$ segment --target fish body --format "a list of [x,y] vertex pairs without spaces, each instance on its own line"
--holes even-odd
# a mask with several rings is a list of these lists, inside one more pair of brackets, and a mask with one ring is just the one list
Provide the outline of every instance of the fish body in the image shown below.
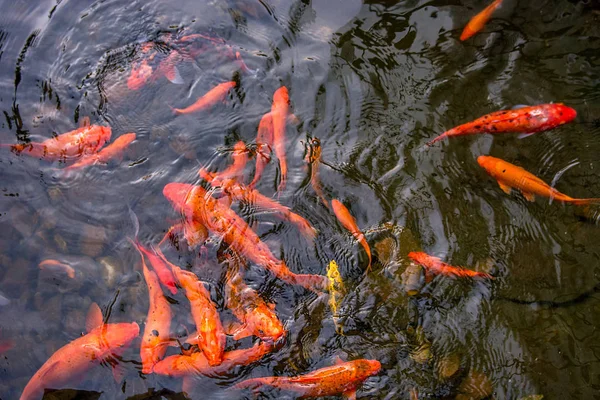
[[144,259],[144,253],[138,249],[142,260],[143,274],[148,288],[149,300],[149,306],[148,313],[140,347],[140,355],[142,362],[142,373],[147,374],[152,373],[153,368],[156,363],[163,359],[170,342],[171,308],[160,287],[160,282],[155,272],[148,269]]
[[427,276],[436,275],[442,275],[450,277],[467,278],[475,278],[494,279],[490,274],[470,270],[459,267],[452,266],[443,262],[437,257],[431,256],[422,252],[410,252],[408,255],[409,258],[420,265],[425,268]]
[[327,270],[327,276],[329,280],[329,285],[328,289],[329,297],[329,305],[332,312],[332,317],[338,334],[343,334],[342,326],[338,322],[340,317],[338,311],[341,303],[346,293],[344,285],[337,263],[333,260],[329,264]]
[[155,365],[154,370],[156,374],[174,377],[182,377],[198,375],[198,374],[211,376],[229,373],[232,369],[239,365],[247,365],[259,360],[273,349],[272,344],[265,342],[261,342],[250,348],[225,352],[221,364],[212,366],[208,361],[205,355],[201,352],[197,352],[190,355],[174,355],[167,357]]
[[545,104],[520,108],[512,110],[504,110],[491,113],[483,116],[473,121],[458,126],[447,131],[428,143],[429,146],[446,138],[458,136],[487,133],[491,134],[512,133],[534,133],[549,130],[574,120],[577,114],[575,110],[560,103],[553,104]]
[[226,169],[220,172],[212,174],[211,185],[214,186],[220,186],[228,184],[230,182],[238,182],[243,173],[248,160],[248,150],[243,141],[239,141],[234,146],[232,154],[233,163]]
[[85,335],[67,344],[55,352],[34,375],[26,386],[19,400],[30,400],[41,399],[45,388],[58,388],[63,387],[83,375],[88,370],[101,362],[111,355],[120,354],[139,334],[139,327],[137,323],[118,323],[101,325]]
[[136,133],[127,133],[120,136],[112,143],[103,148],[97,153],[84,156],[75,163],[63,169],[68,170],[81,168],[99,163],[102,164],[106,164],[111,160],[121,158],[123,153],[126,149],[136,138]]
[[331,205],[335,215],[340,222],[356,239],[363,247],[366,252],[368,256],[369,262],[367,269],[370,269],[372,259],[371,254],[370,248],[363,233],[360,230],[357,225],[356,221],[349,211],[341,202],[336,199],[331,199]]
[[256,157],[255,172],[253,180],[249,185],[249,188],[255,188],[267,164],[272,159],[270,155],[273,147],[273,120],[271,112],[264,114],[259,123],[256,141],[257,150],[256,153]]
[[183,213],[186,219],[195,220],[212,232],[222,237],[224,241],[230,245],[232,249],[246,257],[251,261],[262,266],[287,283],[300,285],[310,290],[317,291],[325,290],[327,286],[327,278],[319,275],[295,274],[288,269],[284,262],[273,255],[268,247],[248,225],[244,220],[228,207],[226,207],[206,193],[205,189],[200,186],[196,186],[180,183],[168,183],[163,190],[165,197],[171,202],[175,209]]
[[278,318],[274,311],[274,305],[267,304],[258,294],[256,291],[246,285],[243,281],[239,272],[234,272],[230,271],[228,274],[225,288],[226,304],[238,320],[242,322],[242,326],[237,330],[233,336],[234,340],[238,340],[246,336],[252,335],[258,337],[262,340],[275,342],[285,335],[285,331],[282,324]]
[[13,152],[52,161],[60,160],[64,161],[80,157],[84,155],[95,153],[101,149],[111,136],[111,128],[106,126],[94,125],[82,127],[46,140],[42,142],[32,142],[25,144],[2,144],[1,147],[10,147]]
[[39,268],[41,269],[56,270],[61,271],[66,274],[69,278],[74,279],[76,274],[75,270],[71,265],[52,259],[46,259],[39,263]]
[[286,139],[286,123],[289,113],[289,95],[288,90],[284,85],[275,91],[271,111],[273,127],[273,141],[275,153],[279,161],[281,178],[280,176],[280,183],[278,187],[278,191],[283,191],[286,185],[287,171],[287,165],[285,149]]
[[369,377],[378,373],[382,367],[379,361],[373,360],[362,359],[353,361],[340,363],[333,366],[323,368],[307,374],[294,377],[266,377],[250,379],[240,382],[233,387],[239,389],[249,388],[255,390],[263,386],[270,386],[284,390],[294,392],[303,397],[318,397],[325,396],[344,395],[354,399],[356,390],[361,383]]
[[174,108],[173,110],[175,114],[186,114],[198,112],[209,108],[213,106],[217,103],[224,100],[228,93],[237,84],[233,81],[225,82],[218,85],[213,88],[191,105],[187,107],[182,109]]
[[510,194],[513,188],[521,191],[525,198],[530,201],[534,201],[536,196],[552,198],[562,202],[578,205],[586,205],[594,203],[600,203],[600,199],[596,198],[581,199],[573,198],[558,191],[539,178],[522,168],[497,158],[489,156],[479,156],[477,160],[479,165],[486,170],[489,175],[496,179],[500,187],[505,193]]
[[485,25],[489,20],[496,9],[502,4],[502,0],[494,0],[492,3],[479,13],[470,20],[464,29],[460,37],[460,41],[465,41],[477,33],[482,30]]
[[137,239],[131,243],[133,243],[137,249],[147,257],[153,269],[156,273],[160,281],[172,294],[176,294],[177,290],[175,278],[171,269],[171,265],[161,256],[162,253],[158,254],[156,249],[146,249]]
[[222,363],[225,348],[226,336],[216,307],[210,298],[210,294],[194,273],[175,267],[173,271],[180,285],[185,291],[186,297],[189,299],[192,316],[197,328],[198,341],[198,345],[202,350],[210,366],[218,365]]
[[305,157],[305,161],[310,168],[310,181],[313,188],[315,192],[324,205],[329,208],[329,205],[323,193],[322,188],[320,181],[319,174],[319,169],[321,162],[321,156],[322,150],[321,143],[319,139],[314,137],[309,140],[307,147],[307,152]]

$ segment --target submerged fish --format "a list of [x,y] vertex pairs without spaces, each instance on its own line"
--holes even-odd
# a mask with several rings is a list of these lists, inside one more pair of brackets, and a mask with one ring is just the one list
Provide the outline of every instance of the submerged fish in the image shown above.
[[197,112],[208,109],[213,106],[217,103],[224,100],[230,90],[237,85],[233,80],[229,82],[225,82],[218,85],[213,88],[191,105],[183,109],[173,108],[173,112],[176,114],[187,114]]
[[451,137],[485,133],[495,134],[508,133],[524,133],[529,134],[549,130],[574,120],[577,114],[575,110],[560,103],[554,104],[545,104],[520,108],[512,110],[504,110],[491,113],[483,116],[471,122],[466,123],[445,132],[433,140],[427,143],[429,146],[443,139]]
[[258,182],[263,172],[266,165],[271,159],[270,155],[273,147],[273,121],[271,112],[264,114],[259,123],[256,140],[257,151],[256,152],[256,161],[254,178],[248,186],[253,189]]
[[338,334],[342,334],[342,326],[338,324],[339,317],[338,310],[345,294],[345,288],[336,262],[333,259],[329,264],[327,270],[327,276],[329,280],[328,290],[329,296],[329,302],[335,327]]
[[492,3],[479,13],[470,20],[464,29],[460,37],[460,41],[465,41],[480,31],[490,19],[494,11],[502,4],[502,0],[494,0]]
[[127,323],[103,324],[96,327],[83,336],[72,341],[55,352],[34,375],[23,390],[20,400],[32,400],[41,399],[46,388],[54,389],[63,387],[85,374],[87,370],[104,361],[110,356],[122,353],[133,340],[139,336],[139,327],[137,323]]
[[333,211],[337,218],[340,222],[356,239],[363,247],[367,254],[369,261],[367,268],[367,270],[370,270],[372,258],[370,248],[363,233],[360,230],[357,225],[356,221],[349,211],[341,202],[336,199],[332,199],[331,204]]
[[307,163],[310,168],[310,181],[314,191],[325,206],[329,208],[329,204],[324,195],[322,189],[319,176],[319,169],[321,162],[321,155],[322,151],[320,139],[313,137],[308,141],[307,146],[307,150],[305,158],[305,162]]
[[442,262],[440,258],[432,256],[422,252],[411,252],[407,255],[410,259],[424,267],[428,282],[432,279],[432,275],[443,275],[449,277],[472,278],[494,279],[492,276],[486,273],[469,270],[461,267],[456,267]]
[[562,202],[578,205],[599,204],[600,198],[593,198],[579,199],[568,196],[551,187],[544,181],[522,168],[497,158],[489,156],[479,156],[477,161],[482,168],[484,168],[489,175],[496,179],[500,187],[505,193],[510,194],[513,188],[519,190],[527,200],[534,201],[536,195],[539,196],[552,198]]
[[375,360],[360,359],[355,361],[345,362],[339,361],[336,365],[329,367],[322,368],[310,373],[294,377],[266,377],[250,379],[240,382],[233,387],[236,389],[243,389],[247,388],[257,391],[262,386],[269,386],[288,391],[292,391],[303,397],[318,397],[325,396],[344,395],[354,400],[356,395],[356,390],[361,383],[369,377],[378,373],[381,368],[380,362]]
[[56,270],[61,271],[66,274],[69,278],[74,279],[75,277],[75,269],[70,265],[57,260],[51,259],[46,259],[39,263],[38,267],[43,270]]
[[94,154],[85,155],[75,163],[63,169],[65,170],[69,170],[81,168],[99,163],[102,164],[106,164],[113,159],[120,159],[123,153],[126,149],[136,138],[136,133],[127,133],[120,136],[113,142]]
[[286,140],[286,124],[289,114],[289,96],[287,87],[283,86],[276,90],[273,96],[273,100],[271,112],[273,127],[273,141],[275,153],[279,161],[280,169],[280,182],[278,188],[279,193],[285,189],[287,176],[287,165],[285,148]]

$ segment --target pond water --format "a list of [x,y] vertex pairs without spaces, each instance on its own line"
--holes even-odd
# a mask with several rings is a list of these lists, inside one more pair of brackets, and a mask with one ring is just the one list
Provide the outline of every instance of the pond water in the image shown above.
[[[156,244],[179,217],[161,191],[170,182],[202,184],[196,172],[201,165],[214,172],[230,165],[233,145],[240,139],[252,148],[261,116],[270,110],[274,91],[285,84],[297,122],[286,129],[287,187],[277,194],[280,171],[273,157],[256,188],[309,220],[319,232],[314,242],[306,240],[293,225],[244,204],[232,207],[254,228],[266,245],[295,272],[326,275],[329,261],[336,260],[347,291],[334,317],[327,297],[284,283],[259,266],[250,263],[243,279],[274,307],[288,334],[277,349],[257,362],[213,377],[197,376],[189,397],[207,399],[253,398],[251,393],[230,390],[234,384],[250,377],[300,375],[344,360],[377,359],[383,369],[359,386],[358,399],[469,398],[519,399],[540,394],[546,399],[600,398],[600,295],[600,255],[598,211],[541,199],[531,202],[515,191],[507,196],[476,162],[478,155],[491,155],[521,166],[572,197],[600,197],[600,3],[596,0],[506,1],[480,33],[463,43],[457,39],[468,20],[489,3],[478,0],[431,1],[283,0],[162,1],[2,0],[0,22],[0,143],[40,141],[77,128],[86,119],[112,128],[112,140],[129,131],[138,135],[121,160],[66,173],[62,161],[49,162],[0,148],[1,197],[0,202],[0,336],[0,399],[17,399],[32,376],[53,353],[85,332],[87,308],[95,301],[109,322],[146,322],[148,295],[137,252],[127,239],[136,233],[128,208],[140,219],[139,241]],[[45,398],[183,398],[181,379],[142,374],[138,338],[118,359],[123,374],[116,384],[108,362],[97,365],[66,389],[47,393]],[[428,148],[424,144],[446,130],[496,110],[553,102],[563,102],[579,112],[575,122],[521,139],[514,135],[479,135],[448,140]],[[162,75],[133,91],[126,84],[132,68],[144,58],[144,43],[166,44],[168,37],[198,33],[222,39],[239,53],[251,71],[243,73],[228,55],[214,51],[177,63],[181,80],[174,84]],[[224,302],[225,269],[218,256],[226,245],[213,235],[201,252],[183,245],[162,247],[170,261],[199,275],[225,319],[233,319]],[[366,253],[324,204],[310,183],[310,172],[304,160],[307,143],[315,137],[321,140],[322,162],[319,171],[324,198],[340,200],[355,217],[373,252],[373,264],[369,271]],[[452,264],[493,274],[495,280],[417,279],[417,293],[407,293],[406,269],[414,268],[406,254],[421,250]],[[238,84],[225,101],[197,114],[174,115],[170,107],[184,108],[219,83],[234,79]],[[171,297],[174,335],[193,325],[186,299],[180,293]],[[54,269],[39,269],[38,264],[47,258],[69,263],[75,270],[74,278]],[[294,392],[263,388],[261,398],[294,398]],[[258,339],[228,340],[227,350],[249,346]],[[254,158],[245,170],[244,181],[253,179]]]

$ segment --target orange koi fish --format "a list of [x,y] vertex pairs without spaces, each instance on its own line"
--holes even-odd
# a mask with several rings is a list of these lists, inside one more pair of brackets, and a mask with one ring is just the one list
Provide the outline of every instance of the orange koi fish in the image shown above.
[[356,390],[361,383],[369,377],[378,373],[381,368],[380,362],[376,360],[359,359],[354,361],[346,362],[339,362],[334,366],[322,368],[313,372],[307,374],[294,377],[266,377],[250,379],[240,382],[233,387],[236,389],[242,389],[249,388],[255,391],[262,386],[269,386],[288,391],[292,391],[303,397],[316,397],[342,395],[352,399],[356,398]]
[[230,181],[237,182],[242,175],[248,160],[248,149],[243,141],[238,141],[235,145],[232,153],[233,163],[226,169],[218,173],[213,174],[212,180],[213,186],[221,186]]
[[446,138],[458,136],[487,133],[491,134],[512,133],[524,132],[528,134],[549,130],[574,120],[577,114],[575,110],[560,103],[555,104],[545,104],[520,108],[512,110],[504,110],[491,113],[483,116],[471,122],[455,127],[450,130],[445,132],[433,140],[427,143],[428,146]]
[[63,387],[84,375],[89,369],[105,360],[110,356],[121,354],[134,339],[139,336],[139,327],[137,323],[125,323],[103,324],[90,331],[85,335],[76,339],[62,347],[53,354],[34,375],[24,389],[19,400],[34,400],[41,399],[46,388],[58,388]]
[[562,202],[578,205],[584,205],[600,203],[600,198],[595,198],[579,199],[568,196],[551,187],[545,182],[522,168],[500,159],[489,156],[479,156],[477,160],[478,164],[491,176],[496,179],[500,187],[505,193],[510,194],[513,188],[519,190],[527,200],[534,201],[536,196],[552,198]]
[[148,259],[160,281],[172,294],[176,294],[177,290],[175,282],[175,278],[171,269],[172,266],[161,257],[162,253],[158,254],[157,249],[153,248],[151,250],[146,248],[137,240],[131,240],[130,238],[131,243],[136,247],[138,251],[144,254]]
[[486,273],[479,272],[449,265],[443,262],[438,258],[422,252],[409,252],[408,257],[414,262],[424,267],[426,274],[427,281],[429,281],[433,278],[431,274],[448,276],[449,277],[494,279],[492,276]]
[[286,123],[289,113],[289,96],[287,87],[283,86],[276,90],[274,94],[271,112],[273,127],[273,140],[275,153],[279,161],[281,176],[278,191],[280,192],[284,190],[286,185],[287,171],[287,166],[285,150],[285,139]]
[[50,259],[41,261],[38,265],[40,269],[59,270],[64,272],[69,278],[74,279],[76,273],[75,269],[71,266],[65,263],[56,260]]
[[264,114],[259,123],[256,141],[257,148],[256,155],[256,159],[255,174],[252,182],[250,183],[249,188],[254,188],[258,182],[263,172],[266,165],[271,159],[271,153],[273,145],[273,121],[271,112]]
[[83,155],[95,153],[111,138],[111,128],[106,126],[94,125],[89,125],[89,119],[84,119],[86,125],[74,130],[46,140],[42,142],[32,142],[25,144],[1,144],[0,147],[10,147],[13,152],[43,159],[50,161],[65,160],[81,157]]
[[210,300],[210,295],[202,283],[194,273],[175,267],[173,271],[179,283],[184,290],[190,304],[192,316],[196,325],[197,329],[198,346],[202,349],[210,366],[220,365],[222,361],[225,347],[226,337],[218,312],[214,303]]
[[280,279],[291,284],[296,284],[317,292],[324,290],[327,286],[327,278],[319,275],[295,274],[290,271],[282,260],[277,259],[244,220],[231,209],[226,207],[206,193],[205,189],[200,186],[196,186],[180,183],[168,183],[163,190],[165,197],[171,202],[175,209],[181,212],[187,220],[195,220],[212,232],[222,237],[224,241],[230,245],[232,249],[246,257],[255,263],[267,269]]
[[238,340],[248,336],[255,336],[267,341],[276,341],[285,335],[285,331],[280,321],[274,311],[275,304],[268,304],[259,296],[257,292],[246,285],[243,281],[240,273],[230,269],[227,275],[225,291],[227,306],[242,324],[234,330],[233,335],[234,340]]
[[208,109],[217,103],[224,100],[230,90],[236,86],[236,84],[233,80],[229,82],[225,82],[218,85],[213,88],[191,105],[183,109],[173,108],[174,113],[178,115],[183,114],[187,114],[196,112]]
[[363,233],[360,230],[357,225],[356,221],[349,211],[341,202],[336,199],[332,199],[331,204],[333,211],[335,215],[340,222],[357,240],[363,247],[366,252],[368,256],[369,262],[367,269],[368,271],[370,268],[372,259],[371,254],[370,248]]
[[[13,340],[7,339],[5,340],[0,340],[0,354],[1,354],[9,350],[15,346],[15,342]],[[0,326],[0,333],[2,332],[2,328]]]
[[138,247],[138,251],[141,257],[144,277],[148,287],[149,299],[149,306],[148,313],[140,347],[140,355],[142,362],[142,373],[147,374],[152,373],[153,368],[156,363],[163,359],[170,342],[171,311],[169,303],[164,296],[160,286],[159,280],[155,272],[148,269],[144,259],[144,254]]
[[313,137],[307,144],[307,150],[305,158],[305,161],[310,168],[310,172],[311,176],[310,181],[313,188],[315,192],[324,205],[329,208],[329,204],[325,197],[323,193],[322,188],[319,177],[319,168],[321,160],[321,155],[322,151],[320,139]]
[[123,153],[130,143],[136,139],[136,133],[127,133],[120,136],[112,143],[108,145],[95,154],[91,154],[84,156],[77,162],[63,169],[65,170],[69,170],[81,168],[99,163],[102,164],[107,164],[112,159],[119,159],[122,157]]
[[223,358],[222,363],[218,365],[211,365],[208,361],[205,354],[198,352],[188,355],[173,355],[166,358],[155,365],[154,370],[156,374],[174,377],[179,377],[194,376],[199,374],[212,376],[219,375],[229,372],[235,367],[239,365],[248,365],[259,360],[273,349],[273,345],[265,342],[261,342],[250,348],[225,352]]
[[495,10],[502,4],[502,0],[495,0],[482,11],[471,19],[464,29],[460,37],[460,41],[465,41],[483,29],[484,25],[488,22],[492,15]]

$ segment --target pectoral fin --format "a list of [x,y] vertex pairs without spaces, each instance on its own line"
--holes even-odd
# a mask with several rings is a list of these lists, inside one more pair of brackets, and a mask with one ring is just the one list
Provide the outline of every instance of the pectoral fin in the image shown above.
[[126,374],[126,371],[122,364],[117,364],[113,366],[112,367],[112,371],[113,377],[116,383],[118,384],[122,381]]
[[350,400],[356,400],[356,390],[349,390],[351,391],[344,392],[343,395],[346,398]]
[[523,192],[522,191],[523,196],[529,201],[531,202],[535,201],[535,195],[531,193]]
[[512,188],[509,186],[500,182],[498,182],[500,188],[507,194],[511,194]]
[[86,330],[88,333],[94,329],[102,325],[103,319],[102,313],[97,303],[91,303],[86,319]]
[[534,132],[530,132],[532,133],[523,133],[518,135],[517,138],[519,139],[523,139],[532,135],[536,133]]
[[182,78],[178,69],[176,66],[169,66],[165,71],[165,76],[171,83],[176,84],[183,84],[184,82],[183,78]]

